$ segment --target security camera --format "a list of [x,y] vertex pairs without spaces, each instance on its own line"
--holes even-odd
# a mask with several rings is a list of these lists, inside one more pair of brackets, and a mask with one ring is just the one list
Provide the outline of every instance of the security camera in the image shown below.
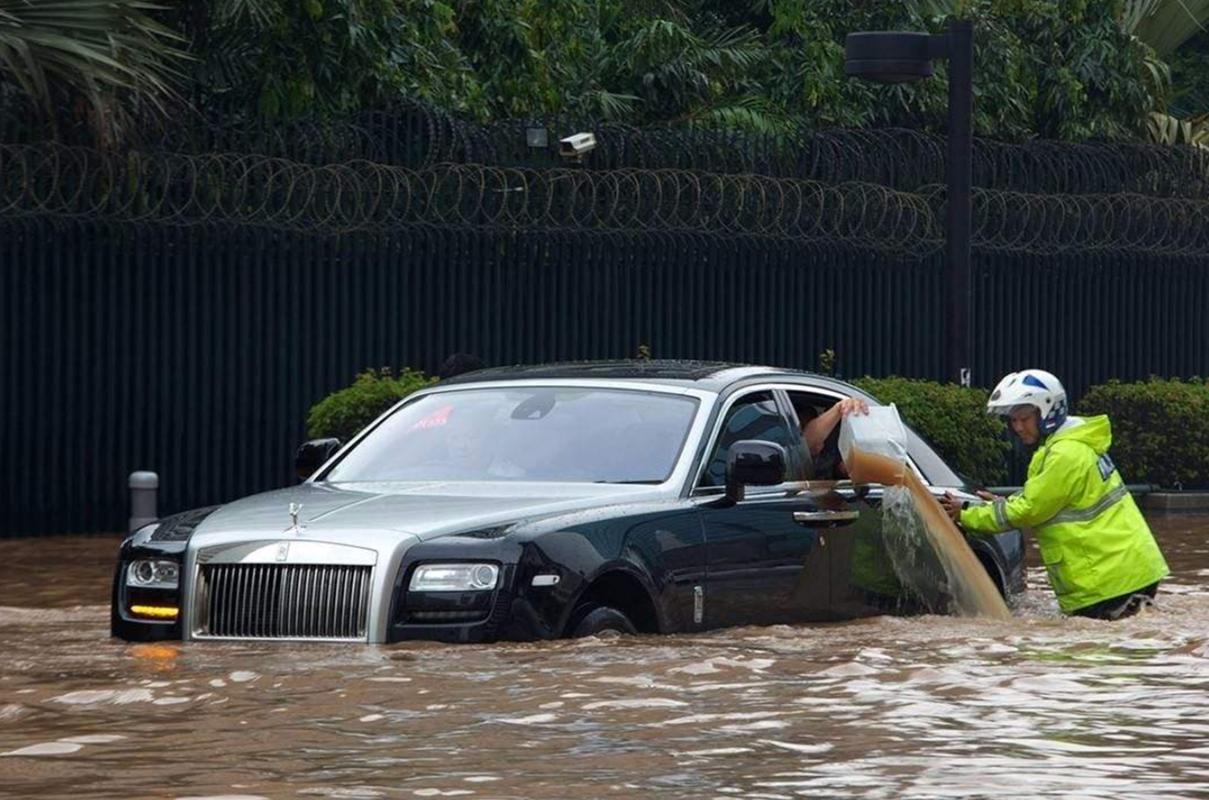
[[596,148],[597,142],[595,135],[589,132],[575,134],[561,139],[559,152],[561,156],[569,158],[579,158]]

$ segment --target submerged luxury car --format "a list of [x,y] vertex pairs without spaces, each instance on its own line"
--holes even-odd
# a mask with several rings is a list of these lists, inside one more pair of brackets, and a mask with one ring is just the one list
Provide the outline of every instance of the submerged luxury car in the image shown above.
[[[890,612],[944,611],[947,597],[943,573],[916,546],[882,530],[882,488],[822,479],[800,433],[800,422],[845,397],[867,395],[836,379],[783,369],[694,362],[637,361],[584,363],[493,369],[457,377],[407,397],[343,446],[335,439],[305,443],[296,458],[304,483],[223,505],[176,514],[139,529],[123,543],[113,585],[112,634],[125,639],[397,641],[411,639],[454,641],[522,640],[621,632],[686,632],[728,626],[844,619]],[[1022,535],[1013,532],[968,540],[982,565],[1005,597],[1024,590]],[[910,465],[933,491],[966,491],[962,481],[921,438],[910,432]]]

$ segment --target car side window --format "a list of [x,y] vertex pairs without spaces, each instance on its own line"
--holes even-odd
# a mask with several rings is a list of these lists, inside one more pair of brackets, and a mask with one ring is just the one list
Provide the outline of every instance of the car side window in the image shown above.
[[793,480],[794,466],[798,461],[796,454],[801,445],[800,435],[794,430],[779,408],[772,391],[759,391],[741,397],[730,407],[722,424],[721,430],[700,480],[699,487],[725,487],[727,458],[731,447],[735,442],[746,440],[763,440],[780,444],[786,448],[787,456],[785,480]]
[[[808,477],[813,480],[838,480],[846,477],[839,451],[838,440],[841,426],[838,424],[828,431],[821,452],[812,453],[812,467]],[[787,395],[794,410],[800,430],[804,430],[807,424],[829,410],[837,401],[835,397],[801,391],[787,391]]]

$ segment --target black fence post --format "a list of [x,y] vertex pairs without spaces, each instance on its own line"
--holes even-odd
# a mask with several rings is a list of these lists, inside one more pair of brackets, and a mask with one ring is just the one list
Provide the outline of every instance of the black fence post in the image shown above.
[[948,158],[946,226],[947,230],[948,279],[946,283],[946,336],[948,343],[948,378],[966,387],[971,384],[970,331],[971,216],[972,109],[973,98],[972,83],[973,43],[972,23],[967,20],[950,21],[947,37],[949,62],[948,97]]

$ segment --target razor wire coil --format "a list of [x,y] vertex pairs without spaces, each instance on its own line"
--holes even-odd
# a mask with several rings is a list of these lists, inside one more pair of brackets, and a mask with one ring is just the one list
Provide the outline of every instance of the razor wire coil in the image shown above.
[[[945,188],[932,183],[912,193],[858,180],[835,183],[743,173],[716,173],[678,169],[541,169],[446,163],[411,170],[364,160],[318,165],[246,154],[112,153],[55,144],[0,146],[0,215],[12,217],[44,216],[187,225],[215,223],[257,226],[321,234],[381,231],[417,225],[560,231],[671,232],[839,243],[855,247],[921,257],[943,247]],[[1047,254],[1113,250],[1182,256],[1209,254],[1209,201],[1121,192],[1110,194],[1041,194],[974,188],[972,245],[980,250]]]
[[[480,122],[415,100],[387,109],[359,112],[340,118],[233,124],[193,112],[186,121],[144,121],[132,135],[140,151],[194,155],[241,153],[319,166],[363,160],[417,170],[443,163],[473,163],[499,167],[558,168],[558,138],[580,131],[594,131],[599,146],[584,162],[589,170],[670,169],[729,174],[745,173],[837,183],[875,183],[906,192],[945,182],[946,137],[909,129],[794,129],[774,137],[738,131],[703,128],[637,127],[569,116]],[[975,137],[972,162],[973,185],[979,188],[1035,194],[1099,194],[1132,193],[1161,197],[1209,198],[1209,148],[1109,142],[1070,143],[1039,140],[1011,143]],[[35,144],[42,133],[20,123],[25,116],[16,107],[0,115],[0,140],[14,144]],[[529,147],[527,132],[538,128],[545,137],[545,146]]]

